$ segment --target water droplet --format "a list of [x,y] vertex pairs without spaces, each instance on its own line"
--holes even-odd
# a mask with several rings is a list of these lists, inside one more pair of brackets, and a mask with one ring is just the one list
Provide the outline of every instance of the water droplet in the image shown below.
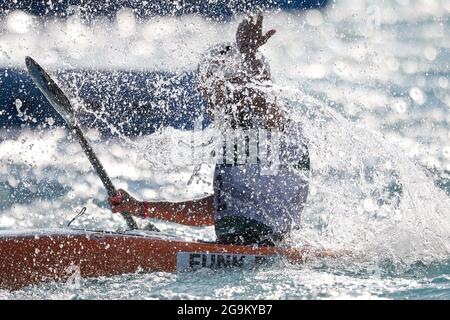
[[306,20],[309,25],[317,27],[318,26],[320,26],[323,22],[323,17],[321,12],[317,10],[309,10],[306,16]]
[[437,50],[433,47],[426,47],[424,51],[425,58],[430,61],[436,60],[435,59],[437,55]]
[[426,101],[427,100],[425,95],[421,89],[417,87],[412,87],[409,93],[409,94],[412,100],[416,103],[420,105],[423,105]]

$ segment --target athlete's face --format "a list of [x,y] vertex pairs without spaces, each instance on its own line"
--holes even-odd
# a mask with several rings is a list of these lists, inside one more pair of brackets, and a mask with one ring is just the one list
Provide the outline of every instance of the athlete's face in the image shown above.
[[244,92],[245,84],[245,80],[239,77],[229,79],[212,81],[208,87],[199,86],[199,91],[202,96],[207,102],[207,112],[211,119],[214,120],[214,115],[221,112],[218,111],[240,113],[244,105],[245,96]]

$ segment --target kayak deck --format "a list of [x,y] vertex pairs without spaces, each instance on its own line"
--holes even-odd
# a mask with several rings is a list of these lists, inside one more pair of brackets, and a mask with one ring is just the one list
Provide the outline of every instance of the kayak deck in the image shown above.
[[55,230],[0,231],[0,289],[14,290],[26,286],[43,282],[58,281],[65,281],[76,273],[83,278],[118,275],[127,273],[160,271],[165,272],[171,272],[193,270],[201,268],[215,268],[253,266],[267,262],[273,258],[282,256],[293,262],[303,262],[305,249],[224,245],[215,243],[195,241],[176,236],[155,232],[138,231],[122,232],[109,232],[60,229]]

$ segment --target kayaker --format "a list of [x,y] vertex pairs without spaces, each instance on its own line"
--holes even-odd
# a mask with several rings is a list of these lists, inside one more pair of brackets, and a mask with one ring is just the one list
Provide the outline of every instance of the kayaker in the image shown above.
[[[113,212],[128,212],[134,215],[146,218],[154,218],[194,226],[214,225],[218,243],[228,244],[273,246],[287,237],[293,228],[299,224],[302,210],[308,196],[308,185],[309,159],[308,150],[299,126],[288,119],[284,108],[264,89],[271,84],[271,75],[268,66],[258,49],[263,45],[275,34],[275,29],[263,34],[262,29],[263,16],[259,14],[245,18],[239,25],[236,34],[236,43],[219,44],[207,51],[198,67],[198,90],[207,102],[209,115],[214,126],[222,133],[232,130],[253,131],[258,132],[257,141],[249,142],[249,139],[235,143],[233,151],[237,149],[239,143],[256,143],[258,152],[261,148],[261,136],[267,134],[265,138],[279,145],[273,146],[272,155],[277,149],[279,161],[265,161],[259,153],[253,162],[223,161],[222,155],[218,156],[215,168],[213,186],[213,195],[201,199],[179,202],[156,202],[138,201],[123,190],[119,190],[116,196],[108,198]],[[270,169],[276,164],[275,170]]]

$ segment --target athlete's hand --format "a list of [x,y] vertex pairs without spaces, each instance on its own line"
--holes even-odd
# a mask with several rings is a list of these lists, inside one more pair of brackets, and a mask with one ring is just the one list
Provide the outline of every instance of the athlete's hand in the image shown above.
[[236,37],[236,41],[238,48],[242,54],[247,55],[254,55],[259,47],[265,44],[272,35],[277,31],[273,29],[263,34],[262,31],[263,16],[261,12],[257,14],[256,21],[254,16],[249,16],[242,21],[239,25],[237,29]]
[[120,188],[114,196],[108,198],[109,204],[113,213],[123,212],[127,212],[134,215],[141,215],[142,211],[143,203],[137,200],[125,191]]

